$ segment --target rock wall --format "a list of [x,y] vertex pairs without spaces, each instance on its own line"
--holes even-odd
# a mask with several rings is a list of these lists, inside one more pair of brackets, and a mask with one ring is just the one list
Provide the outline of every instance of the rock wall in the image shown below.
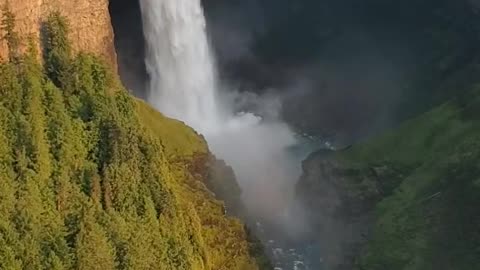
[[139,1],[125,0],[112,0],[109,6],[115,38],[115,45],[117,56],[118,68],[118,72],[122,81],[126,88],[131,90],[136,96],[146,100],[147,94],[147,83],[149,80],[145,64],[145,40],[143,32],[143,24]]
[[339,270],[350,270],[355,269],[355,263],[369,236],[372,223],[372,210],[375,203],[379,198],[381,193],[377,184],[377,177],[373,169],[361,170],[351,168],[337,161],[335,152],[327,150],[322,150],[313,154],[302,163],[303,174],[297,185],[297,198],[305,208],[312,231],[311,239],[321,244],[321,252],[316,263],[322,264],[326,269]]
[[[3,7],[7,1],[9,2],[10,10],[16,15],[17,23],[17,30],[23,38],[32,34],[38,42],[40,40],[41,24],[43,19],[50,13],[54,11],[58,11],[69,20],[70,26],[70,39],[72,42],[74,51],[81,51],[92,52],[103,57],[108,62],[116,67],[116,56],[113,39],[114,38],[108,6],[108,0],[7,0],[0,0],[0,5]],[[0,40],[0,57],[7,58],[8,51],[4,40]]]

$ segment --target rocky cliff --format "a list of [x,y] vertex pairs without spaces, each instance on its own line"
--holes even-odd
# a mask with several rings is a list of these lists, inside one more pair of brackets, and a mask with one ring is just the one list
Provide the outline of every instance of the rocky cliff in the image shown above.
[[[323,150],[311,155],[302,165],[304,172],[298,184],[297,189],[299,199],[305,207],[313,231],[311,236],[312,240],[322,243],[321,263],[328,269],[336,269],[349,270],[353,269],[356,257],[366,241],[372,221],[372,209],[374,202],[378,200],[380,194],[375,182],[371,182],[369,178],[372,174],[364,174],[359,170],[349,168],[335,159],[335,151]],[[353,182],[352,178],[357,178]]]
[[[58,11],[70,21],[70,34],[69,38],[72,42],[72,46],[75,52],[82,51],[94,53],[101,56],[109,63],[116,66],[116,57],[113,39],[114,37],[108,7],[108,0],[17,0],[0,0],[0,4],[3,8],[7,2],[11,11],[15,14],[17,21],[17,30],[22,36],[33,35],[35,41],[39,41],[41,36],[43,21],[47,15],[53,11]],[[4,40],[0,40],[0,56],[5,59],[8,53],[7,46]]]
[[314,153],[304,164],[304,173],[298,185],[298,196],[306,207],[315,232],[312,236],[322,243],[322,253],[317,257],[323,256],[328,269],[409,270],[425,270],[429,269],[448,270],[478,269],[480,240],[478,232],[480,227],[480,212],[478,208],[480,195],[479,145],[480,125],[479,117],[480,97],[478,87],[472,86],[466,96],[462,95],[426,113],[408,121],[397,128],[345,150]]

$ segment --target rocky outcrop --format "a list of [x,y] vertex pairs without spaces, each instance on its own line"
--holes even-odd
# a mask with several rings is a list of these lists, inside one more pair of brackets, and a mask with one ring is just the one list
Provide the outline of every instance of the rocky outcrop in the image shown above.
[[[108,8],[109,0],[103,0],[12,0],[0,0],[0,4],[3,8],[7,2],[11,11],[16,15],[16,28],[22,37],[33,35],[35,41],[39,41],[41,36],[42,22],[50,12],[58,11],[67,18],[70,24],[70,37],[74,51],[82,51],[91,52],[102,56],[109,63],[116,67],[116,58],[113,37],[113,32]],[[7,47],[4,40],[0,40],[0,57],[6,58],[8,53]]]
[[321,151],[311,155],[303,164],[303,174],[297,186],[297,195],[306,210],[312,230],[312,240],[321,243],[321,258],[319,262],[324,265],[326,269],[345,270],[354,269],[355,260],[367,240],[372,222],[372,210],[381,193],[376,183],[373,171],[369,173],[359,170],[349,168],[335,159],[335,151]]

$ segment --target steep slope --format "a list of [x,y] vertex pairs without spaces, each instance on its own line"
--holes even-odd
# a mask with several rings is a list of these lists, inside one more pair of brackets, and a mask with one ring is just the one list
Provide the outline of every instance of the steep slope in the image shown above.
[[233,269],[246,270],[257,269],[256,261],[250,254],[250,245],[243,224],[238,220],[226,217],[224,207],[205,186],[206,179],[191,168],[198,155],[208,155],[208,148],[204,140],[183,123],[164,117],[143,102],[130,97],[104,62],[95,56],[81,53],[74,57],[68,38],[68,22],[58,13],[50,14],[44,23],[44,68],[38,62],[35,42],[28,42],[28,52],[23,54],[18,42],[19,36],[14,27],[14,14],[7,10],[3,21],[9,53],[9,61],[0,65],[0,269]]
[[299,196],[308,207],[320,239],[327,240],[325,244],[326,263],[333,269],[356,269],[426,270],[430,269],[447,270],[480,269],[480,238],[478,233],[480,229],[480,187],[479,183],[480,139],[480,94],[477,86],[471,86],[471,91],[403,124],[383,135],[342,151],[314,154],[304,165],[305,173],[298,187]]

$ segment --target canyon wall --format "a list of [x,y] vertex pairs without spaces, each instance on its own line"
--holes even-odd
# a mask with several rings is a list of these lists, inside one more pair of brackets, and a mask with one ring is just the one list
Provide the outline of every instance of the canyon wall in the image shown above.
[[[108,0],[9,0],[0,0],[0,4],[3,8],[7,1],[11,11],[15,14],[17,22],[16,27],[22,37],[33,35],[35,40],[41,40],[40,35],[42,26],[42,22],[50,12],[58,11],[67,18],[70,23],[70,38],[75,52],[82,51],[91,52],[102,56],[109,63],[116,67],[116,58],[113,38],[114,38],[108,6]],[[6,42],[2,39],[0,42],[0,57],[6,58],[8,53]]]
[[[304,172],[297,186],[297,196],[304,206],[313,231],[311,237],[321,243],[321,253],[317,256],[327,269],[336,270],[388,270],[464,270],[477,269],[471,265],[480,265],[479,250],[472,247],[480,246],[480,211],[477,207],[480,203],[480,170],[477,165],[480,159],[479,144],[480,129],[479,125],[480,91],[476,81],[465,94],[458,93],[450,101],[414,118],[383,134],[338,151],[320,151],[313,154],[302,164]],[[480,74],[478,67],[474,74]]]

